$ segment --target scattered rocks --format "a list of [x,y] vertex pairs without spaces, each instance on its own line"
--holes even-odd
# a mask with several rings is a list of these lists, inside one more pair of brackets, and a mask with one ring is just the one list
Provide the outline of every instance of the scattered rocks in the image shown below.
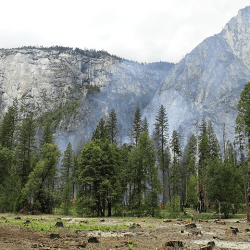
[[250,229],[245,229],[245,232],[250,232]]
[[194,230],[196,231],[192,231],[192,235],[197,235],[195,236],[202,235],[201,230]]
[[201,250],[212,250],[213,248],[213,246],[211,245],[207,246],[204,246],[199,249]]
[[163,222],[165,223],[172,222],[172,220],[164,220]]
[[183,247],[183,242],[181,241],[169,241],[165,243],[165,246],[174,247],[175,248],[179,247]]
[[88,243],[83,242],[83,243],[76,246],[78,248],[86,248],[87,244]]
[[229,235],[236,235],[236,230],[234,229],[226,229],[226,234]]
[[58,234],[50,234],[50,237],[51,239],[60,238],[60,235]]
[[236,231],[237,234],[239,232],[238,228],[230,227],[230,229],[232,229]]
[[215,219],[215,223],[222,225],[226,225],[226,223],[224,221],[216,220]]
[[98,222],[105,222],[105,220],[103,219]]
[[58,227],[64,227],[62,222],[57,222],[55,226]]
[[[17,216],[19,217],[15,217],[16,220],[21,220],[21,217]],[[4,218],[3,216],[2,218]]]
[[210,241],[209,243],[208,241],[208,245],[210,245],[215,246],[215,242],[214,241]]
[[190,229],[192,228],[196,228],[197,227],[195,223],[188,223],[190,224],[186,224],[186,227]]
[[97,237],[91,237],[88,239],[88,243],[99,243],[99,239],[98,241]]

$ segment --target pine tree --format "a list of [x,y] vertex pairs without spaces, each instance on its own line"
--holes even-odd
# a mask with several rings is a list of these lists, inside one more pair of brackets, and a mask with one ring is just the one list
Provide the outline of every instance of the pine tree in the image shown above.
[[105,122],[103,118],[101,118],[98,125],[97,126],[94,132],[93,133],[92,140],[95,140],[100,139],[104,140],[108,139],[108,134],[107,125],[106,127]]
[[133,126],[132,135],[135,141],[135,146],[137,146],[139,138],[140,133],[142,132],[141,121],[141,116],[140,109],[141,108],[137,107],[135,113],[133,124]]
[[211,121],[208,124],[207,131],[207,135],[209,150],[209,156],[210,160],[211,158],[215,158],[219,157],[220,148],[219,145],[217,138],[213,129]]
[[117,145],[116,138],[116,137],[118,133],[117,122],[117,117],[115,112],[115,108],[114,110],[113,108],[109,114],[109,118],[107,122],[107,130],[109,138],[111,143],[116,143]]
[[62,161],[61,170],[61,177],[63,193],[62,199],[63,202],[64,214],[67,215],[69,210],[71,200],[73,197],[73,179],[72,175],[74,164],[74,156],[71,143],[69,142],[67,147],[65,151],[64,152],[64,157]]
[[[132,186],[132,190],[130,200],[130,209],[136,213],[140,218],[145,208],[145,203],[143,199],[143,195],[147,189],[146,182],[148,182],[151,187],[151,195],[161,191],[158,189],[156,177],[157,175],[157,170],[155,170],[156,153],[154,147],[153,142],[149,139],[148,132],[146,131],[140,134],[137,147],[133,148],[129,156],[129,169],[131,174],[130,181],[130,185]],[[149,199],[153,208],[151,209],[155,208],[156,201],[153,199]]]
[[3,118],[3,119],[0,126],[0,141],[1,145],[10,149],[13,149],[14,147],[14,134],[16,130],[16,126],[18,121],[18,104],[17,99],[14,99],[13,104],[13,105],[8,108],[8,111]]
[[167,170],[168,172],[168,162],[165,162],[165,155],[166,155],[164,151],[167,145],[168,133],[168,121],[167,114],[166,110],[162,104],[159,109],[158,113],[156,117],[155,130],[154,135],[155,133],[154,140],[156,144],[157,154],[157,158],[159,163],[160,169],[162,172],[163,192],[163,205],[167,204],[166,203],[166,196],[165,192],[166,192],[165,180],[166,176],[165,177]]
[[149,124],[148,124],[146,116],[142,122],[142,126],[141,124],[142,130],[142,132],[148,131]]
[[182,188],[181,186],[182,170],[182,166],[181,166],[179,158],[181,155],[179,140],[178,134],[176,130],[174,130],[172,135],[171,146],[173,154],[174,154],[172,168],[171,166],[170,173],[170,178],[169,182],[171,183],[172,187],[172,196],[177,196]]
[[40,141],[40,150],[42,150],[44,144],[46,143],[50,144],[54,144],[54,138],[51,126],[52,125],[48,122],[46,122],[43,129],[42,137]]
[[26,117],[23,121],[21,127],[20,125],[19,142],[17,148],[18,167],[22,181],[22,185],[24,186],[28,179],[29,174],[32,170],[32,166],[33,160],[35,156],[34,148],[36,131],[36,123],[34,119],[34,114],[32,113]]

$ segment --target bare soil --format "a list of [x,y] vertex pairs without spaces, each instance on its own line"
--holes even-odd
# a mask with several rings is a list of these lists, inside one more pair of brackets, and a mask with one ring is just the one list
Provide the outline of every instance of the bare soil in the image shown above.
[[[219,222],[214,220],[202,221],[178,221],[174,220],[167,222],[163,220],[145,219],[136,218],[132,221],[127,221],[130,225],[128,228],[109,232],[96,230],[90,231],[83,230],[71,232],[66,228],[62,228],[59,234],[59,238],[51,238],[54,233],[49,231],[43,231],[37,232],[28,230],[24,227],[19,227],[14,225],[0,226],[0,249],[8,250],[37,249],[106,249],[108,250],[113,249],[141,249],[145,250],[150,249],[184,249],[202,249],[203,246],[208,246],[208,242],[213,242],[215,244],[212,249],[250,249],[250,235],[245,234],[250,228],[249,223],[244,219],[236,220],[238,219],[222,220]],[[123,224],[125,218],[118,219],[110,218],[105,218],[104,221],[97,221],[97,225],[106,225]],[[79,218],[72,218],[71,222],[81,223],[80,221],[87,219]],[[42,216],[33,216],[29,218],[40,218]],[[26,219],[30,216],[22,216]]]

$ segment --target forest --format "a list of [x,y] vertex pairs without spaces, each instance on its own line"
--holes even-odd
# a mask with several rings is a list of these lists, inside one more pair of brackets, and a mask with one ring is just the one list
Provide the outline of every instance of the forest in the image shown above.
[[128,134],[130,142],[118,146],[117,139],[119,134],[117,117],[114,109],[111,110],[107,119],[101,118],[89,142],[83,146],[80,154],[76,155],[70,142],[62,155],[55,141],[51,122],[44,120],[42,124],[42,133],[39,140],[37,134],[41,126],[33,113],[28,112],[15,99],[6,114],[0,119],[0,212],[29,212],[35,214],[44,213],[49,214],[54,212],[56,208],[60,208],[64,215],[68,215],[73,206],[79,216],[144,216],[161,217],[161,209],[168,206],[173,213],[178,212],[187,207],[192,207],[200,212],[207,212],[213,209],[219,209],[226,219],[230,213],[236,213],[240,209],[247,209],[249,205],[249,177],[248,158],[250,131],[250,81],[242,92],[237,106],[238,112],[235,128],[235,142],[226,141],[225,129],[222,133],[224,138],[222,149],[213,128],[212,123],[204,118],[197,122],[196,128],[197,132],[191,135],[184,148],[179,145],[182,139],[180,131],[174,130],[170,136],[168,123],[169,119],[166,109],[162,104],[156,114],[153,133],[149,135],[147,119],[142,117],[138,106],[134,114],[133,124]]

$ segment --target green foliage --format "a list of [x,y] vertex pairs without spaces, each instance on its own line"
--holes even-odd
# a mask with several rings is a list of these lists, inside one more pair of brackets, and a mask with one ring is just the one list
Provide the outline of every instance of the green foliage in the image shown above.
[[187,195],[187,201],[186,199],[187,204],[195,206],[198,202],[197,192],[198,187],[198,183],[197,176],[195,175],[191,175],[187,180],[187,191],[186,189]]
[[171,147],[174,154],[173,161],[170,171],[169,183],[171,184],[172,190],[172,195],[174,196],[178,195],[182,188],[181,184],[182,180],[182,167],[178,158],[181,154],[179,142],[179,138],[178,134],[176,130],[174,130],[172,136]]
[[135,141],[135,145],[136,147],[139,139],[139,136],[142,131],[141,122],[141,116],[140,109],[141,108],[137,107],[135,112],[133,124],[132,135]]
[[[240,99],[237,106],[238,112],[238,114],[236,120],[236,130],[245,132],[245,133],[248,138],[249,143],[250,141],[250,115],[249,117],[250,111],[250,82],[248,82],[245,86],[243,91],[242,91],[240,95]],[[240,133],[242,138],[243,134],[243,133]]]
[[209,160],[206,169],[206,175],[207,177],[205,181],[206,186],[207,196],[211,202],[217,206],[219,201],[221,205],[221,210],[224,214],[225,218],[228,218],[229,214],[231,210],[231,204],[237,204],[241,203],[243,197],[242,188],[242,173],[241,169],[237,167],[231,162],[223,162],[217,158],[218,159]]
[[170,215],[172,218],[176,218],[178,215],[180,211],[180,197],[177,195],[175,195],[175,197],[174,195],[168,205],[170,213]]
[[90,85],[85,85],[85,87],[87,90],[87,95],[89,95],[95,92],[100,92],[100,87],[96,85],[94,85],[88,84]]
[[57,127],[62,119],[67,116],[72,114],[76,112],[78,107],[78,101],[67,102],[64,106],[61,106],[58,108],[57,109],[46,112],[37,118],[36,121],[39,126],[44,127],[46,123],[49,123],[51,127]]
[[[121,152],[119,148],[114,144],[109,144],[109,140],[103,140],[97,139],[93,140],[83,147],[81,154],[78,159],[77,182],[80,188],[78,191],[76,200],[77,200],[78,211],[80,211],[84,208],[92,211],[96,211],[98,216],[104,216],[106,203],[108,206],[108,215],[111,215],[111,205],[121,201],[122,190],[119,181],[119,174],[121,163]],[[82,208],[78,207],[82,205]]]
[[[52,208],[53,199],[53,194],[52,190],[49,186],[51,179],[55,178],[57,171],[57,164],[61,155],[60,151],[58,149],[57,145],[45,143],[43,146],[42,151],[43,159],[38,162],[35,167],[33,171],[30,173],[28,181],[25,186],[22,192],[24,196],[35,196],[35,201],[38,200],[42,206],[42,212],[51,212]],[[47,184],[47,188],[45,188],[45,183]]]
[[106,127],[105,122],[103,118],[101,118],[98,125],[97,126],[94,132],[93,133],[92,139],[90,140],[99,140],[97,139],[105,140],[109,138],[108,130],[107,129],[107,125]]
[[7,112],[3,118],[3,119],[0,125],[0,143],[1,145],[10,149],[13,149],[14,147],[14,134],[16,130],[16,127],[18,119],[18,104],[17,99],[14,99],[13,104],[13,105],[9,107]]
[[169,126],[168,123],[168,119],[166,109],[163,105],[161,105],[157,114],[156,119],[154,134],[154,141],[156,146],[157,154],[157,160],[159,164],[159,167],[162,172],[163,195],[163,205],[167,204],[166,203],[166,196],[165,192],[166,188],[165,184],[166,180],[166,173],[167,173],[169,177],[169,167],[171,159],[170,156],[169,148],[167,147],[168,131]]
[[116,137],[118,133],[117,124],[117,115],[116,117],[115,109],[112,109],[110,113],[109,114],[109,118],[107,122],[107,126],[106,124],[109,139],[111,143],[116,143]]
[[35,157],[34,146],[35,142],[36,128],[36,124],[34,118],[34,114],[32,113],[25,118],[24,118],[21,126],[20,127],[19,140],[18,145],[16,149],[17,155],[17,161],[18,171],[21,177],[23,186],[25,185],[28,179],[28,176],[32,170],[33,165],[32,167],[33,160]]

